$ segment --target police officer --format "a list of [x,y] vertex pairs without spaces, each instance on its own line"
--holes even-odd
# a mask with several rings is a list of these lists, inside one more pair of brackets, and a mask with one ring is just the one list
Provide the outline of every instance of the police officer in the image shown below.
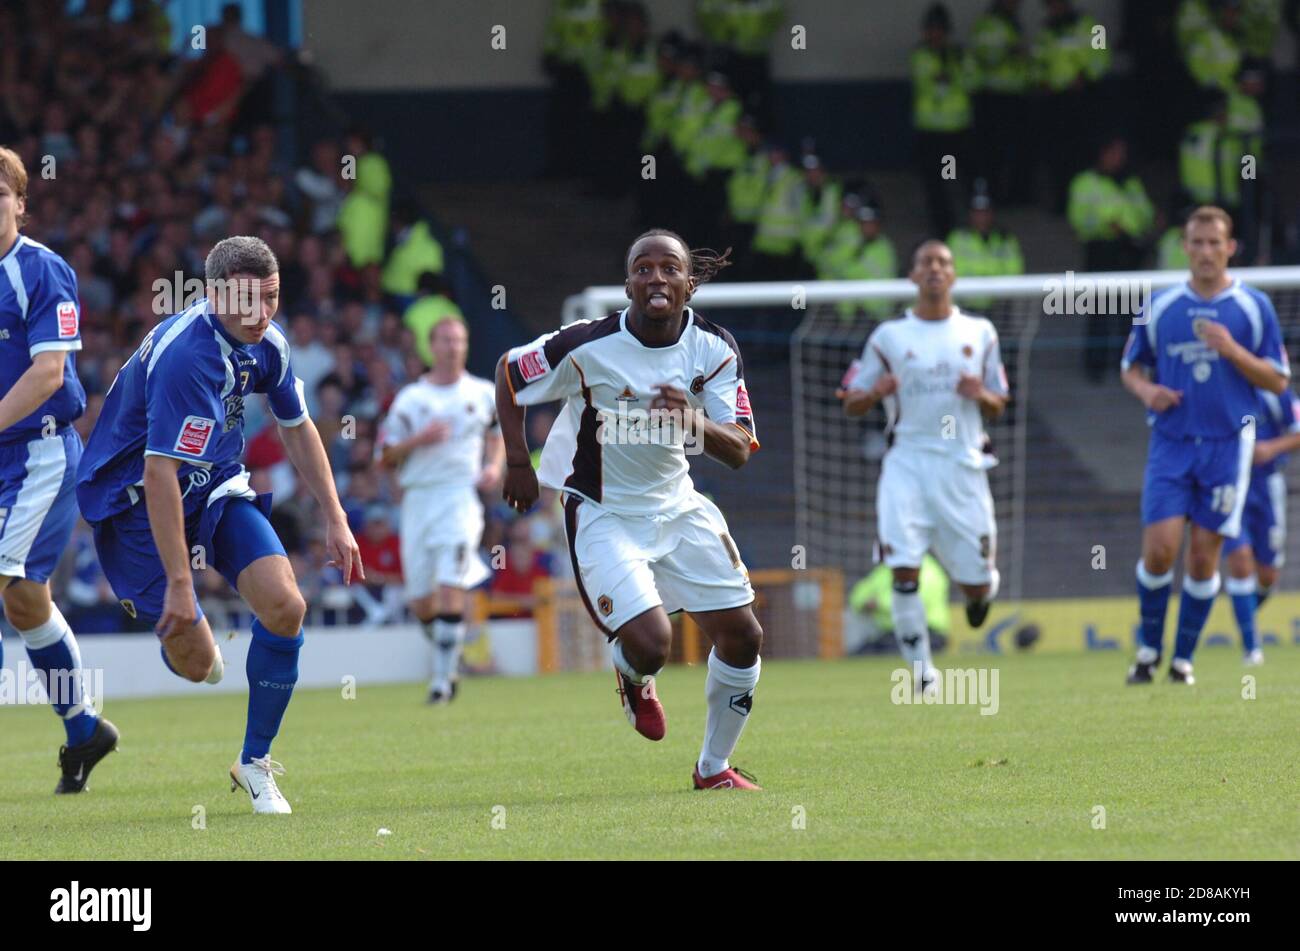
[[607,27],[600,0],[553,0],[551,12],[546,25],[543,43],[543,65],[552,80],[547,112],[547,172],[553,177],[571,176],[581,159],[584,137],[574,133],[583,130],[589,103],[586,74],[588,62],[598,53]]
[[[977,182],[971,202],[968,226],[954,230],[947,239],[957,274],[963,277],[984,277],[1017,276],[1024,273],[1024,261],[1020,244],[1015,235],[995,226],[993,203],[982,182]],[[970,308],[987,314],[995,301],[988,297],[962,297],[964,304]]]
[[990,184],[991,198],[1003,204],[1032,202],[1032,138],[1027,134],[1031,125],[1025,121],[1030,83],[1030,64],[1025,36],[1019,20],[1020,0],[994,0],[991,6],[974,24],[971,45],[978,90],[975,96],[975,126],[981,148],[981,176]]
[[931,232],[945,235],[952,227],[954,218],[953,205],[958,172],[970,157],[966,150],[972,119],[971,89],[974,81],[972,63],[960,48],[951,43],[951,18],[944,4],[936,3],[927,10],[922,22],[922,41],[911,53],[911,68],[917,167],[925,191]]
[[1082,164],[1080,157],[1085,154],[1087,136],[1097,110],[1098,84],[1110,68],[1110,42],[1101,42],[1103,35],[1095,18],[1076,10],[1071,0],[1044,0],[1048,15],[1044,28],[1036,40],[1033,52],[1034,69],[1038,86],[1043,93],[1038,134],[1052,179],[1052,209],[1057,213],[1064,210],[1070,181]]
[[[895,246],[891,239],[883,233],[880,206],[875,202],[864,202],[857,213],[862,242],[858,254],[844,268],[841,276],[845,279],[858,280],[889,280],[898,277],[898,260]],[[842,301],[836,306],[842,320],[850,320],[858,311],[863,311],[874,320],[885,320],[897,313],[898,302],[890,299],[875,298],[858,301]]]
[[745,114],[737,125],[736,134],[744,144],[747,154],[742,164],[731,173],[727,181],[727,211],[726,240],[721,243],[734,249],[734,277],[738,280],[753,280],[754,268],[752,245],[756,227],[765,200],[771,168],[768,152],[762,148],[762,142],[755,117]]
[[[1128,144],[1122,136],[1111,136],[1100,149],[1096,165],[1078,175],[1071,184],[1068,211],[1069,221],[1084,249],[1085,271],[1092,272],[1136,270],[1141,266],[1144,242],[1154,223],[1154,209],[1140,179],[1128,169]],[[1088,346],[1085,352],[1085,368],[1092,382],[1100,382],[1113,368],[1113,358],[1122,344],[1125,330],[1118,315],[1094,316],[1087,318]]]
[[785,13],[781,0],[696,0],[696,18],[702,32],[709,41],[726,53],[726,68],[741,101],[758,119],[765,128],[771,124],[771,85],[769,55],[773,37],[784,19]]
[[770,165],[769,177],[762,208],[759,215],[754,241],[756,279],[765,281],[797,279],[802,270],[799,241],[806,209],[807,195],[803,176],[790,165],[788,154],[784,147],[774,144],[767,149]]

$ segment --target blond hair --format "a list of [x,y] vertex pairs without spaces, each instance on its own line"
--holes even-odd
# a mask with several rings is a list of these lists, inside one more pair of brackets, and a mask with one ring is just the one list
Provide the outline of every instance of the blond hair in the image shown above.
[[[0,179],[7,183],[15,194],[16,198],[25,203],[27,198],[28,176],[25,166],[20,156],[14,151],[6,147],[0,146]],[[28,220],[26,214],[19,214],[18,219],[18,227],[23,227]]]

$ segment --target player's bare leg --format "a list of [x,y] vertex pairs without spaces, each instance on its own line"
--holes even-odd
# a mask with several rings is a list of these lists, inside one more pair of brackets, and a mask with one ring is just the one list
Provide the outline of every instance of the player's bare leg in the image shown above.
[[1224,537],[1193,522],[1191,527],[1174,656],[1168,678],[1173,682],[1190,685],[1195,682],[1192,673],[1192,657],[1198,640],[1221,584],[1218,566]]
[[256,615],[247,662],[249,690],[248,717],[243,751],[231,768],[232,792],[237,785],[249,793],[255,813],[290,813],[291,808],[278,788],[274,776],[285,772],[281,765],[270,759],[270,746],[278,732],[298,678],[298,657],[304,639],[302,625],[306,608],[288,559],[281,555],[266,555],[248,564],[238,575],[238,591]]
[[668,660],[672,631],[668,616],[660,604],[630,619],[617,629],[612,652],[619,694],[625,714],[638,733],[653,741],[662,739],[666,731],[666,717],[657,695],[655,677]]
[[168,667],[179,676],[194,683],[218,683],[224,675],[224,663],[217,647],[207,618],[203,617],[189,625],[175,625],[162,642],[162,651]]
[[741,789],[759,789],[753,778],[730,765],[729,758],[734,751],[752,709],[754,689],[760,676],[763,632],[749,605],[724,610],[692,613],[692,618],[714,645],[709,657],[706,684],[707,719],[702,749],[693,774],[693,786],[698,789],[736,788]]
[[116,747],[119,735],[112,723],[96,714],[92,698],[85,695],[79,649],[69,625],[52,601],[48,582],[0,576],[0,583],[5,617],[18,632],[33,664],[42,676],[51,705],[62,721],[67,735],[67,743],[60,748],[59,759],[62,775],[55,791],[60,794],[81,792],[93,767]]
[[1251,545],[1244,544],[1229,553],[1225,558],[1229,575],[1224,586],[1231,600],[1235,617],[1241,636],[1244,661],[1249,667],[1263,663],[1263,655],[1258,644],[1255,619],[1260,600],[1258,593],[1257,568],[1259,573],[1269,566],[1257,566]]
[[1187,518],[1175,516],[1146,526],[1143,533],[1142,556],[1137,567],[1137,585],[1141,618],[1138,647],[1135,662],[1128,675],[1127,682],[1131,684],[1151,684],[1153,672],[1160,662],[1163,650],[1163,634],[1173,576],[1173,566],[1182,542]]

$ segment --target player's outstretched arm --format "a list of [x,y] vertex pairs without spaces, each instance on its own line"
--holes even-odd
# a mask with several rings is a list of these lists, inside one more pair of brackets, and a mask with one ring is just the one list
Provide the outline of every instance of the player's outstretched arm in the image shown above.
[[186,540],[183,505],[177,473],[182,460],[162,455],[146,455],[143,478],[145,498],[151,533],[167,576],[167,583],[162,614],[156,628],[158,635],[165,638],[174,628],[187,626],[196,622],[197,613],[194,602],[190,555]]
[[33,356],[31,365],[18,379],[0,401],[0,432],[30,415],[57,391],[62,386],[66,351],[44,351]]
[[350,583],[354,573],[358,580],[366,580],[357,544],[347,523],[347,519],[339,501],[330,465],[318,431],[311,419],[307,418],[293,426],[279,426],[279,433],[289,459],[316,499],[326,519],[326,548],[332,564],[340,568],[345,585]]
[[495,375],[497,412],[504,448],[506,471],[503,488],[503,499],[517,511],[526,513],[536,502],[540,493],[540,488],[532,465],[524,428],[525,408],[517,404],[509,386],[507,360],[509,355],[504,353],[498,362]]

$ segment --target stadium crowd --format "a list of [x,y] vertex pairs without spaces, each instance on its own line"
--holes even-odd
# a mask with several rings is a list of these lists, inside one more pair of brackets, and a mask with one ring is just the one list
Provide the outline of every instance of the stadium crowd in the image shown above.
[[[444,256],[430,226],[413,208],[392,204],[389,166],[361,129],[312,143],[298,163],[271,111],[274,81],[287,78],[292,65],[284,51],[241,29],[238,6],[228,5],[194,57],[175,53],[166,16],[154,0],[137,0],[126,20],[110,19],[107,0],[89,0],[79,15],[66,15],[57,0],[27,0],[0,8],[0,140],[18,152],[30,173],[27,234],[65,256],[79,279],[84,344],[76,366],[88,396],[88,409],[76,428],[87,439],[115,375],[154,324],[201,296],[204,258],[215,242],[231,234],[258,235],[268,242],[280,260],[282,285],[280,320],[292,342],[293,363],[336,474],[340,495],[358,539],[372,584],[342,588],[337,570],[327,565],[315,503],[288,463],[273,420],[260,399],[245,406],[246,462],[255,489],[276,493],[272,521],[290,556],[307,601],[324,621],[388,620],[402,613],[394,481],[374,465],[375,441],[385,411],[400,387],[429,369],[428,332],[439,319],[461,314],[441,276]],[[547,514],[527,516],[517,528],[507,507],[490,500],[484,547],[488,558],[496,545],[501,589],[519,594],[521,580],[568,563],[551,555],[564,541]],[[82,522],[56,577],[56,594],[78,632],[113,631],[128,625],[97,562],[88,527]],[[216,617],[234,595],[215,570],[196,573],[205,605]],[[548,416],[540,413],[532,434],[540,446]]]

